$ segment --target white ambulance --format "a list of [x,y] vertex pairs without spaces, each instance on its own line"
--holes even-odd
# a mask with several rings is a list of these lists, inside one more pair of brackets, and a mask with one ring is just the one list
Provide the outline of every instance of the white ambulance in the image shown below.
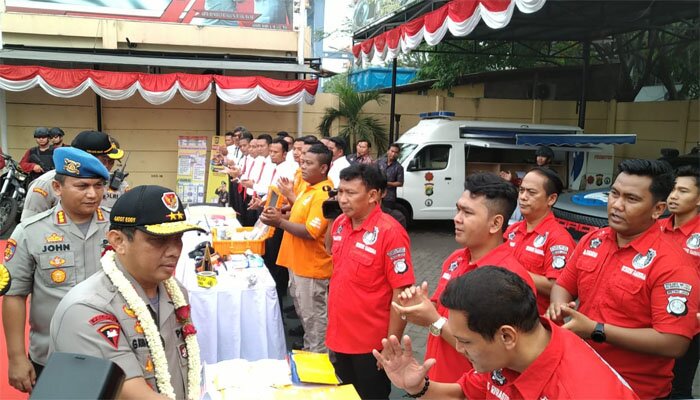
[[476,171],[509,171],[521,178],[531,168],[535,166],[535,151],[540,144],[550,146],[556,155],[551,167],[559,173],[568,189],[579,190],[606,188],[611,184],[613,171],[613,144],[635,144],[636,134],[602,134],[598,135],[584,134],[582,129],[574,126],[531,124],[479,121],[453,120],[454,113],[441,111],[421,114],[421,121],[397,139],[401,147],[399,162],[404,167],[404,186],[397,189],[397,202],[408,220],[430,220],[453,219],[456,210],[455,205],[463,190],[465,176]]

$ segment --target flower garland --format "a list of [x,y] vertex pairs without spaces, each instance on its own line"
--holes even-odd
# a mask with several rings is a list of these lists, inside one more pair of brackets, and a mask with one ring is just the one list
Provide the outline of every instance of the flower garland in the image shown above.
[[[156,382],[159,392],[171,399],[176,398],[172,385],[166,357],[158,329],[145,303],[125,276],[117,267],[114,260],[115,254],[113,250],[107,250],[101,259],[102,268],[124,298],[129,308],[133,310],[144,332],[154,364]],[[182,331],[184,336],[188,355],[188,380],[187,397],[191,400],[198,400],[200,396],[200,353],[195,334],[196,330],[190,319],[191,311],[175,279],[171,277],[164,282],[168,294],[173,301],[178,322],[183,325]]]

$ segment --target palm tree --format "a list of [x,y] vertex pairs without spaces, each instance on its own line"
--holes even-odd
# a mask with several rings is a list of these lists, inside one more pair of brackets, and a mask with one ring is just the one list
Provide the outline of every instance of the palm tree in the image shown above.
[[351,84],[346,81],[335,85],[334,89],[339,99],[339,108],[327,107],[322,120],[318,127],[322,135],[326,137],[330,136],[330,130],[333,123],[337,118],[341,120],[339,136],[344,138],[353,147],[356,142],[362,139],[370,141],[377,150],[379,155],[385,154],[388,144],[388,138],[386,134],[386,127],[376,117],[362,115],[362,108],[369,102],[376,101],[379,105],[383,104],[383,99],[377,91],[362,92],[358,93]]

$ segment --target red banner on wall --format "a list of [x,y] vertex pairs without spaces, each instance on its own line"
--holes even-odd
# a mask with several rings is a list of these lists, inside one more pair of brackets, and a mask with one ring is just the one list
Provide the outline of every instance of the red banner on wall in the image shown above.
[[157,22],[163,22],[199,25],[237,26],[279,30],[291,30],[293,17],[292,12],[292,0],[125,0],[112,0],[108,2],[99,0],[6,0],[7,11],[78,16],[88,16],[113,19],[126,19]]

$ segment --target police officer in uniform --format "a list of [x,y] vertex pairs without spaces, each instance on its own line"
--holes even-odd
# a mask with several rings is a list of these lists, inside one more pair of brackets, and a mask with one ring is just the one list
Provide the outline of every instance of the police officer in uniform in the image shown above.
[[[114,165],[115,160],[120,160],[124,155],[124,151],[111,141],[109,136],[105,133],[94,131],[83,131],[72,141],[71,146],[85,151],[95,156],[110,171]],[[56,171],[52,170],[45,173],[32,182],[28,189],[21,217],[22,222],[31,216],[46,210],[56,205],[59,200],[51,188]],[[108,184],[105,189],[101,205],[105,210],[110,210],[117,198],[126,191],[128,190],[128,183],[122,180],[121,184],[117,190],[111,189]]]
[[[7,348],[9,381],[12,386],[23,392],[30,392],[47,359],[49,326],[50,320],[59,301],[73,286],[91,276],[98,268],[102,242],[107,232],[109,215],[99,208],[105,182],[110,177],[107,169],[93,156],[77,148],[63,147],[55,150],[53,161],[58,168],[52,188],[62,198],[55,207],[27,219],[17,227],[8,241],[4,256],[4,261],[12,276],[12,286],[4,298],[2,312]],[[31,294],[29,359],[25,347],[26,297]]]
[[[182,232],[203,229],[186,223],[182,203],[173,191],[160,186],[150,185],[136,187],[119,198],[112,211],[110,220],[111,224],[107,237],[112,251],[105,252],[99,272],[77,286],[61,301],[51,322],[51,352],[56,351],[84,354],[112,360],[124,370],[126,378],[121,394],[125,398],[149,398],[157,392],[166,395],[170,389],[176,399],[198,398],[199,360],[196,340],[184,340],[192,333],[190,317],[182,313],[180,308],[186,303],[186,292],[172,276],[182,249]],[[146,334],[149,324],[155,332],[154,339],[159,344],[162,338],[163,357],[158,358]],[[160,368],[166,369],[170,376],[170,388],[154,379]],[[141,300],[147,309],[141,315],[135,305]],[[114,278],[115,269],[120,280]],[[178,297],[184,304],[178,304]],[[129,297],[129,289],[134,297]]]

